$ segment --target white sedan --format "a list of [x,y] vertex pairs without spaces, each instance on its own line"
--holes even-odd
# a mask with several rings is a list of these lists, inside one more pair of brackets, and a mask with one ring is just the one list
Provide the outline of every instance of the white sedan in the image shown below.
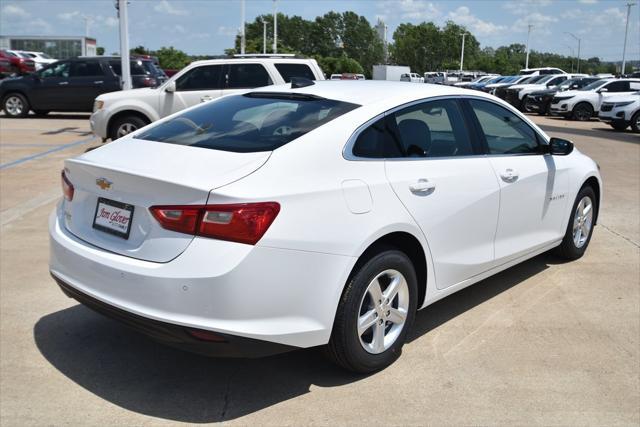
[[567,259],[579,259],[588,247],[601,202],[603,184],[596,164],[567,141],[550,137],[514,108],[492,96],[453,87],[379,81],[319,82],[295,79],[293,84],[267,87],[224,97],[174,114],[107,145],[66,161],[62,176],[63,198],[50,218],[51,274],[65,293],[100,312],[123,321],[161,341],[196,352],[224,356],[258,356],[299,348],[326,346],[327,354],[338,364],[353,371],[372,372],[391,364],[400,354],[417,309],[552,248]]

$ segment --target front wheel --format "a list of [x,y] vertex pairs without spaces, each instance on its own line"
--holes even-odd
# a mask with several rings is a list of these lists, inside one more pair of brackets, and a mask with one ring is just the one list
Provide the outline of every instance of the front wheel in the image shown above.
[[348,370],[360,373],[368,373],[380,370],[392,364],[399,356],[408,331],[414,320],[417,303],[417,280],[415,270],[409,258],[402,252],[391,249],[379,253],[360,266],[347,284],[338,307],[331,337],[325,352],[333,362]]
[[584,102],[575,106],[572,113],[573,118],[578,121],[589,121],[592,117],[594,112],[593,107],[589,104]]
[[4,99],[2,105],[4,111],[6,115],[12,118],[16,118],[27,117],[29,110],[29,105],[28,101],[25,96],[19,93],[9,93]]
[[145,126],[148,124],[146,121],[139,117],[134,115],[130,115],[128,116],[124,116],[117,119],[111,124],[109,132],[109,138],[114,141]]
[[632,131],[636,133],[640,133],[640,111],[637,111],[632,118],[631,123],[631,127]]
[[557,255],[569,260],[574,260],[583,256],[590,242],[593,230],[594,221],[596,217],[597,207],[597,201],[594,190],[589,186],[585,186],[579,192],[574,203],[566,232],[561,245],[557,247],[555,251]]

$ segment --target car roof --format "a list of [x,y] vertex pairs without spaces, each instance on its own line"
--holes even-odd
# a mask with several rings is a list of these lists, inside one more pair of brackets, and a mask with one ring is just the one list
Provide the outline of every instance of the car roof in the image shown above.
[[315,81],[313,85],[292,89],[290,84],[276,85],[254,89],[253,91],[258,92],[301,93],[355,104],[368,105],[390,100],[399,103],[409,102],[420,99],[432,97],[454,95],[470,95],[490,98],[494,98],[482,93],[452,86],[425,84],[378,80],[352,81],[353,80],[327,81]]
[[276,57],[267,57],[252,56],[248,57],[237,57],[223,58],[200,60],[191,62],[190,65],[224,64],[225,63],[240,63],[244,62],[261,63],[308,63],[315,60],[311,58]]

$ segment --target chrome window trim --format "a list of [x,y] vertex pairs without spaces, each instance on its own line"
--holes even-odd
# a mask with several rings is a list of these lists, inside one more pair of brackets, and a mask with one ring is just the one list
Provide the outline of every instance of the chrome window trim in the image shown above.
[[458,95],[442,95],[433,97],[423,98],[399,105],[375,116],[356,128],[345,144],[342,154],[344,159],[348,161],[415,161],[436,160],[497,157],[514,156],[521,156],[544,155],[540,153],[487,154],[477,154],[462,156],[424,157],[384,157],[376,158],[355,156],[353,153],[353,147],[357,139],[363,131],[372,124],[380,119],[403,109],[408,108],[414,105],[426,102],[451,99],[456,100],[474,99],[489,102],[506,109],[522,119],[540,139],[542,145],[549,145],[549,139],[546,135],[542,134],[534,127],[529,124],[529,119],[520,112],[509,105],[508,107],[491,99],[473,94],[465,95],[456,94]]

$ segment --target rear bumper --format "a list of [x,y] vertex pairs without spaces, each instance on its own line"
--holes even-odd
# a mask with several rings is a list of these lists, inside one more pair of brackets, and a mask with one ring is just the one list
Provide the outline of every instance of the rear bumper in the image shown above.
[[137,315],[107,304],[80,291],[52,274],[53,278],[67,296],[76,300],[91,309],[103,315],[121,322],[134,330],[143,334],[161,343],[184,350],[208,356],[223,357],[248,357],[253,358],[262,357],[294,350],[296,347],[283,345],[270,342],[217,333],[214,337],[215,341],[195,338],[190,332],[196,334],[202,330],[186,328],[182,326],[154,320]]
[[296,347],[311,347],[328,343],[338,302],[349,273],[355,262],[353,257],[312,252],[246,245],[212,239],[196,238],[181,255],[169,262],[161,263],[139,260],[100,249],[79,239],[67,231],[63,224],[59,210],[51,214],[49,225],[50,239],[50,271],[57,280],[93,299],[136,316],[189,329],[200,329],[222,334]]

